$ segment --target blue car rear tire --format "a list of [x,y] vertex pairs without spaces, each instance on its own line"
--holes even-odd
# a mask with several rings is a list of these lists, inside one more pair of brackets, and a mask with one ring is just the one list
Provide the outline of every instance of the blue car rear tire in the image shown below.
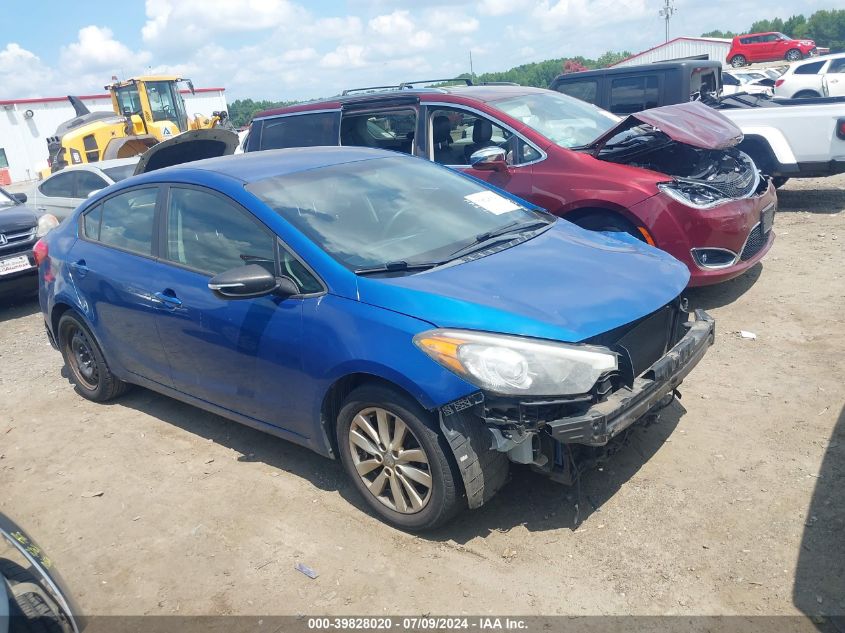
[[69,310],[61,316],[57,329],[58,345],[64,359],[68,374],[78,393],[87,399],[98,402],[103,402],[113,399],[126,391],[128,385],[116,377],[111,371],[95,338],[79,316]]

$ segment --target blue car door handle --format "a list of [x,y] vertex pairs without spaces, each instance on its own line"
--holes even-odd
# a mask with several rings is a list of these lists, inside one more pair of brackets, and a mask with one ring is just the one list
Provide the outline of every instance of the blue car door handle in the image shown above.
[[89,270],[85,260],[81,259],[71,264],[71,267],[80,279],[85,276]]
[[154,297],[168,307],[174,309],[179,307],[182,305],[182,301],[178,298],[172,290],[168,289],[155,293]]

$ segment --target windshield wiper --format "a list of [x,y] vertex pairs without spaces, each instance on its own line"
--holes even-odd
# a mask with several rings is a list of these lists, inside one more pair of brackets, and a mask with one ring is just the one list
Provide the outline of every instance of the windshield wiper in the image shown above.
[[497,238],[514,233],[522,233],[527,232],[532,229],[537,229],[549,226],[553,223],[545,221],[536,221],[532,222],[512,222],[503,226],[496,230],[483,233],[476,236],[473,242],[460,248],[449,255],[449,259],[454,259],[478,250],[481,245],[488,244],[497,240]]
[[364,275],[385,272],[398,272],[417,271],[428,270],[445,262],[433,262],[411,263],[402,260],[398,260],[384,263],[386,264],[370,267],[355,269],[354,272],[359,275]]

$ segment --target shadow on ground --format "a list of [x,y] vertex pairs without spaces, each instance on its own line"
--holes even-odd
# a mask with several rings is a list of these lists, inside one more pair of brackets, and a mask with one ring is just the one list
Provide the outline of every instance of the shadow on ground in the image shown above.
[[660,448],[671,435],[686,410],[676,399],[672,404],[662,410],[656,420],[648,424],[638,423],[616,441],[602,467],[591,469],[581,476],[580,486],[562,486],[525,467],[511,465],[511,480],[493,499],[480,509],[458,516],[454,522],[439,530],[423,535],[427,539],[439,541],[453,540],[459,543],[465,543],[476,537],[483,537],[494,531],[507,531],[518,526],[537,532],[564,528],[574,530],[592,514],[600,512],[602,507]]
[[737,278],[711,286],[688,288],[683,295],[689,300],[690,308],[702,308],[706,310],[725,306],[735,301],[751,288],[761,276],[763,269],[763,263],[759,262]]
[[4,298],[0,297],[0,323],[36,314],[40,309],[37,296],[31,295],[27,296],[17,296]]
[[845,191],[840,188],[792,189],[784,188],[778,191],[778,213],[799,211],[820,214],[836,214],[845,209]]
[[[436,541],[452,540],[463,543],[477,537],[523,525],[533,532],[564,528],[574,529],[592,513],[600,511],[602,505],[652,457],[671,434],[686,409],[676,401],[660,412],[658,419],[647,424],[638,423],[618,440],[603,467],[590,470],[581,476],[580,488],[560,485],[526,468],[513,466],[511,480],[488,504],[478,510],[465,512],[444,528],[421,536]],[[348,502],[362,512],[371,513],[347,478],[340,462],[324,458],[307,449],[150,391],[138,387],[108,406],[122,406],[134,409],[241,453],[240,461],[260,462],[302,478],[321,490],[336,491]]]
[[793,591],[793,602],[800,611],[814,618],[821,630],[845,632],[845,406],[830,437],[806,516],[804,531],[798,558]]

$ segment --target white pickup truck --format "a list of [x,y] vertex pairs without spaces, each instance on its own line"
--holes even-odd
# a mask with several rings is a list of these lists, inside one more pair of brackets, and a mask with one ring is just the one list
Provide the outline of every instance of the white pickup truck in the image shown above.
[[773,177],[777,187],[790,178],[826,176],[845,172],[845,99],[805,99],[793,101],[773,100],[752,95],[731,95],[711,104],[740,128],[745,137],[739,147],[751,156],[761,171]]
[[790,178],[825,176],[845,172],[845,97],[825,97],[801,99],[773,99],[759,95],[741,94],[723,95],[721,63],[711,60],[682,60],[642,65],[610,68],[560,75],[550,84],[552,89],[589,102],[623,117],[640,110],[698,99],[719,110],[742,130],[746,139],[738,146],[751,156],[762,172],[772,177],[777,187]]

